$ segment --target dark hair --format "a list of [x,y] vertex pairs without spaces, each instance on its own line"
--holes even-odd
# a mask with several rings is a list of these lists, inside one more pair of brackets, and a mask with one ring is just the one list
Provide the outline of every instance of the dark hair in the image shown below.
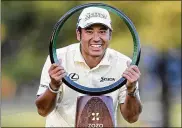
[[77,27],[77,31],[79,31],[80,35],[80,41],[81,39],[81,27]]
[[[81,27],[77,27],[77,31],[79,31],[80,35],[80,41],[81,39]],[[109,31],[110,36],[111,36],[112,30],[109,28],[108,27]]]

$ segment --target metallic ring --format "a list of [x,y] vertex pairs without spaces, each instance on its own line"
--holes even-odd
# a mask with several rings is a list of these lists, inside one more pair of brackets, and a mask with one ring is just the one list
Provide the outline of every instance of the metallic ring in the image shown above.
[[[133,40],[133,46],[134,46],[133,50],[133,55],[131,65],[138,65],[139,63],[141,50],[139,37],[135,27],[130,19],[121,11],[109,5],[101,3],[87,3],[89,4],[84,4],[77,6],[73,8],[63,15],[55,25],[50,39],[49,51],[51,63],[59,63],[58,60],[56,52],[56,41],[60,30],[63,25],[68,19],[71,16],[76,12],[87,7],[93,6],[100,7],[106,9],[119,16],[125,23],[129,29],[131,33]],[[121,77],[119,80],[112,84],[101,88],[91,88],[83,86],[74,82],[70,79],[68,75],[66,75],[62,80],[66,85],[76,91],[84,94],[93,95],[100,95],[112,92],[118,89],[123,86],[126,82],[127,81],[125,78]]]

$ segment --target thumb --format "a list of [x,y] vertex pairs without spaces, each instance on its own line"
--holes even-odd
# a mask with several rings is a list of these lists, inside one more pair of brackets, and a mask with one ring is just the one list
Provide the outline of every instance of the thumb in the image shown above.
[[58,61],[60,66],[61,64],[62,66],[62,59],[60,59]]
[[131,61],[127,61],[127,67],[129,67],[131,63]]

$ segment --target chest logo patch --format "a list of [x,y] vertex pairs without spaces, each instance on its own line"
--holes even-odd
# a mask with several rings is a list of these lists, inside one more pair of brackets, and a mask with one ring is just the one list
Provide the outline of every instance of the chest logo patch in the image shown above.
[[79,79],[79,75],[75,73],[70,73],[69,76],[70,79],[74,81],[77,81]]
[[101,77],[101,78],[100,82],[111,81],[115,81],[115,78],[111,78]]

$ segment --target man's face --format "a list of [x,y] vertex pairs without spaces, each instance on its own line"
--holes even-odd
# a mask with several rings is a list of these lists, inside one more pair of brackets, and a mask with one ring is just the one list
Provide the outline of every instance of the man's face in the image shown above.
[[[81,51],[83,56],[98,57],[103,57],[104,54],[109,44],[109,39],[110,41],[111,35],[110,30],[106,26],[99,24],[95,24],[83,29],[81,29],[81,36],[79,32],[77,32],[77,39],[81,41]],[[81,38],[80,40],[80,36]]]

